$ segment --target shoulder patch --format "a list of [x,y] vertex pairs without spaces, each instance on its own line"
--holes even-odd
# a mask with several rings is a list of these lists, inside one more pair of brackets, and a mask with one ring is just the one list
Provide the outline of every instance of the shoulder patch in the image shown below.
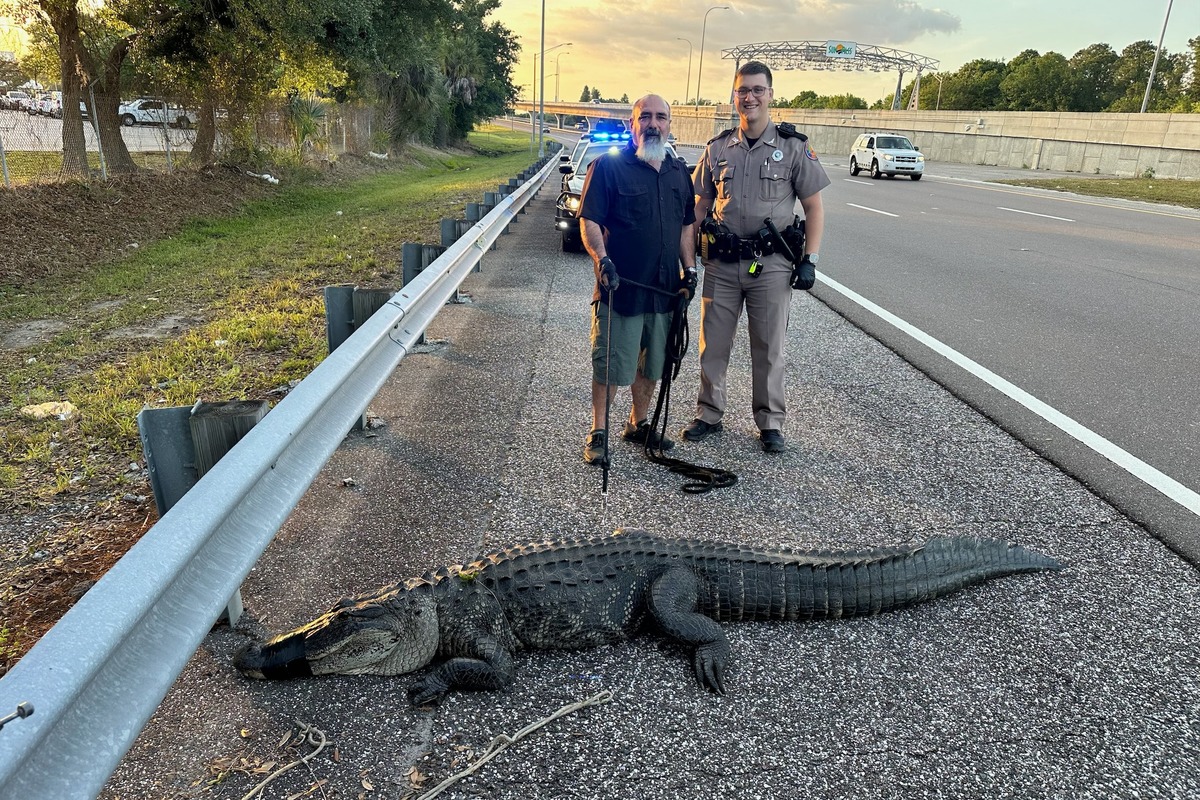
[[802,141],[807,141],[808,137],[804,134],[796,130],[792,124],[787,122],[783,122],[776,125],[777,131],[785,138],[798,138]]
[[804,143],[805,150],[805,154],[808,159],[812,161],[818,161],[818,157],[810,142],[809,143],[806,139]]
[[730,128],[725,130],[718,134],[707,142],[706,145],[711,144],[719,140],[728,136],[733,133],[734,129]]

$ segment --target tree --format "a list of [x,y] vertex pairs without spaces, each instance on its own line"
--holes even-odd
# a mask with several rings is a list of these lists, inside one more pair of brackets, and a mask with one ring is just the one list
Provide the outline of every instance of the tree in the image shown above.
[[18,61],[7,53],[0,54],[0,84],[3,84],[8,89],[21,85],[29,79],[27,74],[23,71]]
[[[1112,112],[1136,112],[1140,110],[1155,54],[1155,46],[1149,39],[1129,44],[1121,53],[1113,73],[1113,83],[1116,99],[1104,110]],[[1162,89],[1162,77],[1157,77],[1154,89]]]
[[64,112],[62,122],[63,157],[62,170],[65,176],[86,177],[88,168],[82,116],[78,112],[81,96],[80,65],[82,50],[79,10],[75,0],[16,0],[9,9],[13,16],[24,21],[26,30],[34,30],[34,36],[39,23],[53,31],[53,37],[46,36],[47,45],[53,47],[58,63],[56,75],[62,82],[62,103]]
[[1114,85],[1114,71],[1119,58],[1117,54],[1108,44],[1099,43],[1091,45],[1076,52],[1069,61],[1070,74],[1069,81],[1070,110],[1081,112],[1098,112],[1103,110],[1119,97]]
[[941,104],[941,109],[972,110],[997,110],[1002,107],[1003,99],[1000,85],[1006,73],[1006,66],[1003,62],[984,59],[977,59],[962,66],[944,82]]
[[583,88],[579,102],[584,103],[590,102],[592,98],[591,92],[588,86],[585,84]]
[[1035,51],[1027,50],[1009,62],[1006,74],[999,84],[1006,109],[1018,111],[1065,111],[1071,108],[1071,73],[1069,63],[1065,57],[1055,51],[1040,55]]

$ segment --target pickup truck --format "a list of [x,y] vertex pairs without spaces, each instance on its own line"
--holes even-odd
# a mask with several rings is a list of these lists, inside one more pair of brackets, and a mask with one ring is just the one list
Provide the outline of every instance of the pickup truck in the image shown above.
[[122,103],[118,110],[118,115],[123,125],[128,126],[143,124],[163,126],[164,122],[164,113],[166,125],[186,129],[191,128],[192,122],[191,117],[187,111],[178,106],[167,104],[159,100],[143,98]]

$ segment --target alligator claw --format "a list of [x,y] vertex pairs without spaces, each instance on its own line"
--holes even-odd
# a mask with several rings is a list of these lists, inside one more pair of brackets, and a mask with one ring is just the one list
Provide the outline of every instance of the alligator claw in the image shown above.
[[725,695],[724,679],[725,671],[729,655],[729,648],[727,642],[710,642],[696,648],[694,659],[694,667],[698,682],[704,687],[718,694]]
[[408,690],[408,697],[412,706],[437,705],[449,691],[449,687],[433,676],[428,676],[415,682]]

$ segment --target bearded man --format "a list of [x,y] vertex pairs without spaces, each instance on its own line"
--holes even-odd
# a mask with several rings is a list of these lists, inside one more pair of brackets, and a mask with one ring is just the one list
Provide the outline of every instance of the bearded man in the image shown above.
[[663,370],[671,319],[681,288],[689,299],[696,287],[693,184],[683,162],[668,155],[666,144],[671,122],[671,108],[661,96],[647,95],[633,104],[630,146],[596,159],[590,164],[581,197],[581,236],[594,262],[596,281],[592,303],[592,428],[585,441],[584,460],[593,465],[606,465],[608,427],[607,408],[620,386],[631,386],[632,406],[622,439],[667,450],[675,444],[651,431],[648,421],[650,403]]

